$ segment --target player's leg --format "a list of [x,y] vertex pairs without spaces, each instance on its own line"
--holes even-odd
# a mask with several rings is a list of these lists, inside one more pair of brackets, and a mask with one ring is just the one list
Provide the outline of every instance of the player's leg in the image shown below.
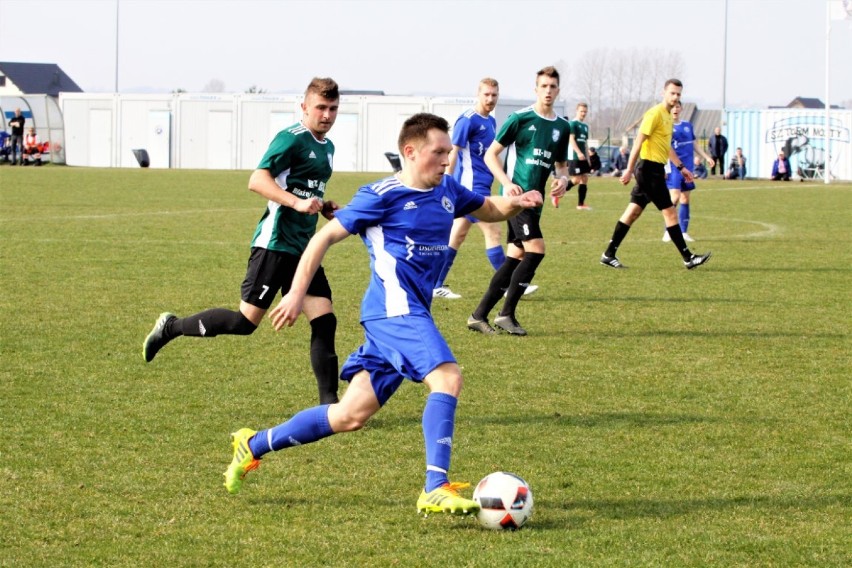
[[467,325],[470,330],[490,335],[497,332],[488,324],[488,315],[506,291],[510,283],[513,272],[520,263],[523,256],[523,250],[520,246],[520,240],[516,239],[513,221],[516,219],[512,219],[507,222],[507,240],[508,244],[504,263],[498,268],[489,283],[488,287],[476,308],[468,320]]
[[528,239],[523,240],[524,255],[520,263],[513,272],[506,294],[506,299],[500,312],[494,320],[494,324],[510,334],[523,336],[527,334],[516,318],[516,312],[517,306],[527,287],[530,286],[535,274],[545,255],[545,242],[538,222],[538,218],[533,212],[524,221],[526,226]]
[[[583,175],[579,176],[578,185],[578,199],[577,210],[590,210],[591,208],[586,205],[585,201],[587,196],[588,188],[588,180],[589,176],[588,173],[584,173]],[[588,164],[587,160],[584,164]]]
[[433,298],[458,299],[462,297],[459,294],[452,292],[446,284],[447,276],[453,265],[459,249],[468,234],[471,224],[470,220],[465,217],[461,217],[454,220],[444,262],[433,292]]
[[500,238],[501,236],[500,223],[489,223],[480,221],[476,223],[482,232],[484,238],[486,255],[495,272],[505,262],[505,255]]
[[[331,289],[325,274],[324,268],[320,266],[309,285],[303,303],[302,310],[311,327],[310,354],[312,368],[317,382],[320,404],[330,404],[338,401],[338,358],[335,347],[335,339],[337,320],[333,310]],[[292,275],[289,271],[283,290],[289,290],[292,280]]]
[[282,255],[260,248],[254,248],[251,253],[245,278],[241,287],[242,299],[238,311],[221,308],[209,309],[180,319],[171,313],[163,313],[145,340],[143,346],[143,354],[147,363],[153,360],[159,350],[173,339],[183,335],[187,336],[211,338],[220,335],[249,335],[254,332],[281,286],[282,280],[282,273],[289,264],[294,271],[298,257],[286,258],[292,255]]
[[679,196],[678,219],[685,241],[688,242],[694,242],[694,239],[691,238],[688,233],[688,229],[690,220],[690,204],[691,190],[683,190]]

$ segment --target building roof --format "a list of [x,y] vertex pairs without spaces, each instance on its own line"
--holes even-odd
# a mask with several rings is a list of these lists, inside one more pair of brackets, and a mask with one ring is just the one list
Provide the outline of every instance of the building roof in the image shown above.
[[[783,107],[769,106],[770,109],[785,108],[814,109],[824,109],[826,104],[817,98],[797,97]],[[841,109],[842,107],[832,104],[831,109]]]
[[23,94],[46,94],[56,97],[61,92],[84,92],[57,64],[47,63],[34,63],[0,62],[0,72],[18,87]]
[[[721,110],[701,110],[693,103],[684,103],[681,118],[692,123],[695,134],[699,139],[709,137],[712,133],[715,127],[721,125]],[[659,102],[645,102],[633,101],[626,105],[616,126],[616,133],[621,134],[627,134],[631,137],[635,135],[645,112]]]

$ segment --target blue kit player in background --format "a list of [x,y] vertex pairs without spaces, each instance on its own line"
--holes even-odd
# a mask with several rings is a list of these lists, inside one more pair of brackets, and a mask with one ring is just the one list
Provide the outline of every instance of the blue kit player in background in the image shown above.
[[445,174],[452,146],[446,119],[423,112],[406,119],[397,141],[404,168],[396,175],[361,187],[347,206],[340,210],[310,241],[301,258],[289,291],[270,313],[275,329],[293,325],[300,313],[310,283],[329,247],[356,233],[362,237],[370,256],[371,278],[361,305],[361,323],[365,332],[365,342],[344,363],[340,377],[350,384],[338,403],[301,410],[279,426],[257,432],[245,427],[232,434],[233,458],[224,475],[228,492],[239,493],[246,473],[258,467],[260,458],[269,452],[305,445],[338,433],[358,430],[381,408],[405,380],[426,384],[430,391],[421,417],[426,457],[426,481],[417,503],[417,511],[471,514],[480,509],[477,503],[458,494],[467,484],[451,483],[448,477],[452,452],[456,407],[463,383],[460,368],[431,316],[432,289],[442,265],[454,218],[469,214],[486,222],[497,222],[518,214],[523,208],[540,207],[542,200],[539,191],[506,197],[485,197],[467,189]]
[[[689,121],[681,120],[682,104],[679,100],[672,108],[673,129],[671,144],[680,161],[688,171],[694,172],[695,162],[695,153],[700,154],[707,162],[710,167],[714,167],[714,160],[699,145],[695,144],[696,139],[693,126]],[[667,165],[667,183],[673,206],[678,208],[678,220],[685,242],[695,242],[687,231],[690,219],[690,201],[691,191],[695,189],[694,181],[688,182],[684,179],[683,175],[670,160]],[[662,242],[670,242],[671,238],[668,232],[664,230]]]
[[[455,180],[465,187],[484,196],[490,196],[494,178],[483,159],[486,151],[493,141],[497,130],[496,120],[492,115],[499,98],[499,85],[496,79],[486,77],[479,82],[476,105],[459,116],[452,130],[452,148],[446,173],[453,176]],[[505,256],[500,239],[500,224],[482,223],[469,216],[457,218],[453,225],[445,262],[433,292],[434,298],[459,299],[461,295],[452,291],[446,282],[447,276],[453,265],[457,254],[469,231],[472,224],[476,223],[483,233],[487,257],[495,271],[504,263]]]

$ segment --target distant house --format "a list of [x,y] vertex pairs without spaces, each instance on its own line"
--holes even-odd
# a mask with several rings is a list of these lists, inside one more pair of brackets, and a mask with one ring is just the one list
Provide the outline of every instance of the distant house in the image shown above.
[[[784,108],[807,109],[824,109],[826,104],[817,98],[796,97],[784,107],[771,106],[768,108]],[[841,109],[842,107],[835,105],[831,105],[831,109]]]
[[47,63],[34,63],[0,62],[0,96],[16,96],[34,94],[42,94],[57,98],[60,92],[84,92],[57,64]]

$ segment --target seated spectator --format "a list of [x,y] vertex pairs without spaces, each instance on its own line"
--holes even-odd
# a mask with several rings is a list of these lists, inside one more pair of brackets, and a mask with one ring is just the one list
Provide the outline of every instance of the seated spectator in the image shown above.
[[773,164],[771,178],[774,181],[790,181],[791,177],[791,167],[788,159],[785,155],[784,151],[780,151],[777,158]]
[[0,131],[0,157],[5,161],[11,161],[11,155],[12,151],[11,144],[11,138],[10,134],[4,131]]
[[611,172],[611,176],[616,177],[621,177],[628,164],[629,158],[628,146],[621,146],[618,153],[613,161],[613,171]]
[[724,179],[745,179],[746,175],[746,158],[742,153],[742,149],[738,147],[735,154],[732,159]]
[[602,166],[600,157],[597,152],[595,148],[589,148],[589,155],[588,157],[590,165],[590,175],[597,176],[601,176],[601,168]]
[[24,138],[23,153],[25,158],[22,165],[28,165],[28,163],[33,163],[37,166],[41,166],[42,145],[39,141],[34,127],[30,126]]
[[693,176],[697,179],[705,179],[708,177],[708,173],[707,169],[702,160],[699,156],[694,156],[694,167]]

